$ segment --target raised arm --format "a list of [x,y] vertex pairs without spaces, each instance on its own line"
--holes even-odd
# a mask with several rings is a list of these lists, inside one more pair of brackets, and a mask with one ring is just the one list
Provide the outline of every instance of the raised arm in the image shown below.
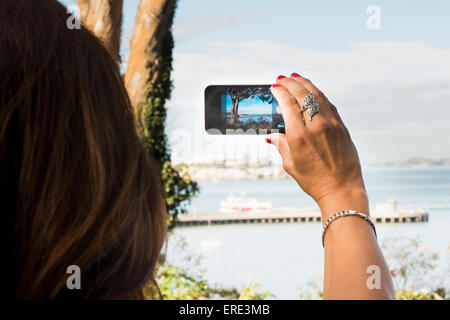
[[368,201],[358,155],[349,133],[338,113],[336,108],[309,80],[294,73],[288,78],[279,75],[276,84],[272,86],[272,92],[279,104],[285,121],[285,134],[270,134],[265,140],[277,146],[283,161],[283,167],[297,182],[301,188],[317,202],[321,210],[323,224],[331,216],[345,210],[353,210],[363,215],[343,216],[333,220],[328,226],[324,235],[325,262],[324,271],[324,299],[395,299],[392,280],[386,263],[377,241],[373,226],[365,219],[370,215]]

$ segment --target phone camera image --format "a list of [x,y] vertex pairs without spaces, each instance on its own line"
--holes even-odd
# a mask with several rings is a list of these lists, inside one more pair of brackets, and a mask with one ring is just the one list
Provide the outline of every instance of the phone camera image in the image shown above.
[[209,134],[264,134],[276,132],[284,132],[284,121],[280,109],[279,104],[270,92],[270,85],[226,85],[222,86],[210,86],[205,89],[205,128]]

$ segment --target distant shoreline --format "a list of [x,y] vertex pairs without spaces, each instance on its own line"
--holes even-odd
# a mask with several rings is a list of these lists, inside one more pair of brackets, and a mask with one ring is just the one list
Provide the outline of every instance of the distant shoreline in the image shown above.
[[362,165],[363,169],[450,169],[450,165],[434,166],[412,166],[414,165],[408,166],[396,166],[376,165]]
[[444,167],[450,167],[450,158],[433,159],[429,158],[421,157],[413,157],[406,160],[393,161],[380,164],[374,164],[373,166],[377,167],[381,167],[402,168],[400,167],[409,168],[421,168]]
[[193,180],[200,181],[227,181],[250,180],[275,180],[288,179],[289,177],[287,173],[280,167],[276,166],[261,166],[239,165],[233,166],[205,165],[191,164],[189,167],[189,172]]
[[[288,175],[281,166],[238,163],[204,164],[195,163],[189,165],[189,172],[193,180],[198,181],[228,181],[251,180],[278,180],[289,179]],[[450,169],[450,159],[433,160],[422,158],[412,158],[408,160],[392,162],[381,164],[369,164],[363,165],[363,170],[380,169]]]

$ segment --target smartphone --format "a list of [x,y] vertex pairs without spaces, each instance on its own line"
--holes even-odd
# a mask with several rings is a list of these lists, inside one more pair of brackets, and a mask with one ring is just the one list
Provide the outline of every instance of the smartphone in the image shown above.
[[278,103],[271,93],[270,89],[272,85],[211,85],[205,88],[205,130],[210,134],[251,134],[284,133],[285,125]]

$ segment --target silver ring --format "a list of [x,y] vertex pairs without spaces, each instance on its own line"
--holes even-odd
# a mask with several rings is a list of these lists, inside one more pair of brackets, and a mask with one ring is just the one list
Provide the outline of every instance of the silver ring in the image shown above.
[[308,111],[308,115],[309,121],[311,121],[313,116],[318,113],[319,113],[319,106],[317,102],[316,103],[314,95],[311,91],[303,100],[302,102],[301,111],[309,110]]

